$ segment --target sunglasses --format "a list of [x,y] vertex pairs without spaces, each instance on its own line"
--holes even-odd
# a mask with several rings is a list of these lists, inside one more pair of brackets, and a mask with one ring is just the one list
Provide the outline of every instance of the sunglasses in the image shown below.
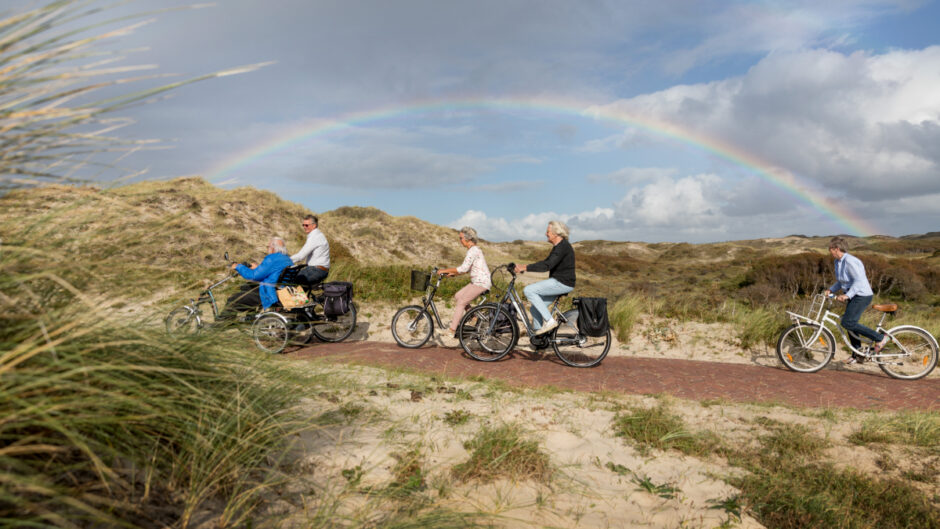
[[305,227],[309,227],[313,226],[312,224],[304,223],[301,225]]

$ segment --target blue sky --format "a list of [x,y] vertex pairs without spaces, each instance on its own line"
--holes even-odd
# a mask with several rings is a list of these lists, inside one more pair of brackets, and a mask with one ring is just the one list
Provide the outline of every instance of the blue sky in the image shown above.
[[[570,224],[573,239],[710,242],[801,234],[826,235],[865,229],[892,236],[940,230],[940,9],[935,2],[862,0],[753,2],[668,0],[656,2],[539,0],[458,2],[414,1],[225,0],[211,7],[158,14],[154,22],[109,45],[126,50],[127,64],[158,64],[160,71],[188,76],[250,63],[273,62],[258,71],[183,87],[166,100],[129,110],[136,123],[122,131],[131,137],[165,139],[169,150],[136,153],[120,162],[155,179],[201,174],[227,187],[247,185],[270,190],[319,212],[346,205],[373,206],[395,215],[412,215],[444,226],[472,225],[488,240],[541,239],[547,221],[556,217]],[[294,142],[220,174],[212,171],[294,131],[315,130],[321,124],[390,109],[406,109]],[[667,123],[701,141],[685,141],[622,121],[592,118],[588,108],[603,116],[629,116],[648,123]],[[750,166],[702,146],[716,144],[786,175],[792,186],[777,184]],[[119,9],[141,12],[183,2],[140,0]],[[497,105],[499,101],[528,102],[531,108]]]

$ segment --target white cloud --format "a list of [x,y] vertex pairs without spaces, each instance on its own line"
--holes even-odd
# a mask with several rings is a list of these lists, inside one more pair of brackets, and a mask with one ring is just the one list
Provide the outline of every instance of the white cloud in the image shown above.
[[617,211],[622,217],[642,226],[690,228],[714,227],[721,224],[723,220],[721,198],[718,190],[722,180],[716,176],[705,174],[674,179],[664,177],[640,187],[632,188],[616,205]]
[[818,50],[773,54],[760,61],[744,76],[719,82],[682,86],[614,103],[606,108],[684,124],[706,138],[723,140],[771,163],[781,166],[825,189],[868,201],[887,196],[910,196],[940,190],[940,66],[940,45],[917,51],[894,51],[879,55]]

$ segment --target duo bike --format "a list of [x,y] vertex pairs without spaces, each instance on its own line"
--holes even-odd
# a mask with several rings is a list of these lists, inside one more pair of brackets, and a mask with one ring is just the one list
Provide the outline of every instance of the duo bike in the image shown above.
[[888,375],[898,379],[913,380],[925,377],[936,367],[938,360],[938,342],[926,329],[911,325],[902,325],[887,329],[883,326],[887,317],[895,314],[899,307],[895,304],[872,305],[873,309],[882,313],[877,332],[887,335],[889,339],[887,344],[880,352],[875,352],[873,342],[850,333],[860,344],[859,348],[853,347],[846,330],[839,325],[839,315],[830,310],[834,296],[818,294],[813,298],[808,315],[786,312],[794,324],[782,332],[776,344],[776,352],[783,365],[794,371],[808,373],[819,371],[829,364],[835,354],[836,340],[830,327],[837,328],[844,343],[856,358],[863,362],[872,362]]
[[[344,314],[327,314],[326,307],[327,298],[324,292],[324,283],[308,287],[308,304],[286,310],[278,305],[256,313],[245,313],[238,316],[232,325],[250,333],[256,346],[263,351],[276,354],[282,352],[288,344],[300,345],[308,343],[314,336],[324,342],[340,342],[349,337],[355,329],[357,313],[354,303],[349,301]],[[167,332],[172,335],[195,335],[209,328],[216,327],[216,321],[220,312],[214,290],[236,277],[236,273],[230,273],[201,292],[198,297],[170,311],[164,321]],[[290,267],[281,274],[277,286],[292,285],[292,279],[301,267]],[[225,261],[230,260],[226,252]]]

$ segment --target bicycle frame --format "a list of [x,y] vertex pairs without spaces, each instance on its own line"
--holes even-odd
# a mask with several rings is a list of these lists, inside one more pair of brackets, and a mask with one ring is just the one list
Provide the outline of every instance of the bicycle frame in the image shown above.
[[[506,269],[511,272],[512,278],[508,286],[506,293],[498,304],[496,316],[489,324],[488,332],[493,332],[498,318],[502,311],[502,304],[509,300],[515,309],[525,328],[528,336],[532,337],[536,331],[532,327],[531,321],[525,308],[523,301],[515,289],[516,273],[507,267]],[[557,296],[551,306],[550,312],[555,319],[560,323],[566,323],[567,320],[558,307],[558,303],[562,296]]]
[[[833,298],[817,293],[810,309],[810,313],[816,312],[815,319],[788,311],[786,312],[796,326],[800,326],[804,323],[816,325],[817,329],[809,340],[801,344],[805,347],[819,339],[824,327],[831,326],[838,330],[843,342],[848,349],[854,353],[873,360],[878,364],[888,359],[902,357],[910,354],[902,344],[897,343],[903,352],[895,354],[872,353],[871,345],[872,341],[858,349],[852,346],[849,336],[856,338],[860,344],[866,339],[850,331],[846,331],[840,324],[841,316],[830,310]],[[876,331],[883,334],[889,334],[883,325],[888,313],[882,313],[881,319],[876,327]],[[816,310],[817,300],[820,307]]]
[[422,306],[424,311],[427,312],[433,316],[438,329],[443,328],[443,324],[440,315],[433,298],[440,285],[442,278],[442,276],[438,274],[438,268],[433,268],[432,277],[436,276],[436,281],[429,281],[428,284]]
[[213,317],[218,317],[219,313],[218,305],[212,290],[218,287],[234,278],[234,275],[229,275],[208,287],[200,294],[198,298],[192,300],[191,308],[196,316],[198,325],[202,327],[202,320],[201,315],[199,312],[199,305],[207,300],[209,301],[212,309]]

